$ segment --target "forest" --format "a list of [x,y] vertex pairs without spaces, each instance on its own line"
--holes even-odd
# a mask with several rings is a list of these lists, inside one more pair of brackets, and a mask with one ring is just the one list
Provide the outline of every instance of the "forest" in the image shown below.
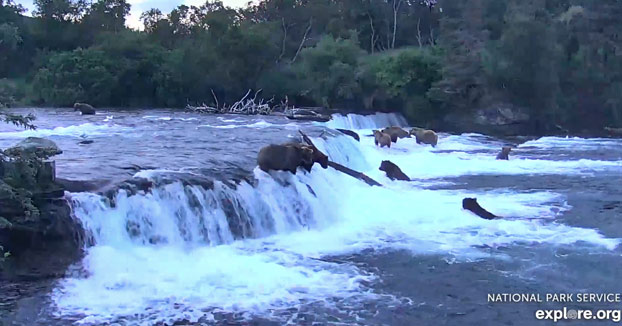
[[248,90],[259,91],[264,99],[296,106],[319,106],[350,111],[400,111],[413,123],[436,121],[453,112],[465,113],[502,103],[528,110],[533,133],[545,133],[557,126],[577,130],[622,126],[622,10],[620,0],[264,0],[239,9],[230,8],[217,1],[208,1],[199,7],[182,5],[166,14],[154,8],[140,15],[145,29],[137,30],[125,26],[131,5],[124,0],[34,0],[35,10],[29,15],[11,0],[0,1],[0,106],[70,106],[75,102],[86,102],[101,107],[183,107],[189,104],[231,103],[241,98]]

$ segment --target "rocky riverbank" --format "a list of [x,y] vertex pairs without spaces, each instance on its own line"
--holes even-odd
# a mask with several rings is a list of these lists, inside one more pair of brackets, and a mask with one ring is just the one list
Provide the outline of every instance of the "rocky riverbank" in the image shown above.
[[0,264],[0,272],[3,279],[32,281],[37,279],[61,276],[69,264],[79,257],[83,237],[81,228],[72,215],[70,204],[65,197],[65,188],[56,180],[55,162],[48,159],[63,152],[52,141],[42,138],[30,137],[3,151],[0,164],[0,244],[11,257]]

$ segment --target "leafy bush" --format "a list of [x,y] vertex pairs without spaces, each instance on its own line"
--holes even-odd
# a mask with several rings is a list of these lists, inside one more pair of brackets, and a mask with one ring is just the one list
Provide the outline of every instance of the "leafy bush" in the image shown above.
[[16,96],[17,90],[13,84],[6,79],[0,79],[0,108],[10,107],[14,105],[16,101]]
[[114,68],[114,63],[106,52],[93,49],[77,49],[73,51],[56,53],[50,56],[46,64],[36,74],[34,80],[34,87],[38,92],[40,98],[46,103],[61,106],[70,106],[77,102],[86,102],[96,105],[109,103],[118,78],[118,73]]
[[341,104],[348,100],[351,100],[360,95],[360,87],[356,79],[356,73],[359,58],[364,52],[358,45],[356,41],[349,39],[335,39],[330,36],[324,36],[315,47],[304,49],[301,53],[300,61],[295,66],[298,76],[304,82],[304,88],[301,93],[311,98],[322,105],[329,107]]
[[440,56],[431,50],[412,47],[370,56],[362,60],[358,75],[366,94],[372,93],[376,96],[376,100],[387,101],[400,106],[403,113],[411,122],[421,122],[438,117],[438,113],[429,98],[428,93],[432,84],[441,79],[441,71]]

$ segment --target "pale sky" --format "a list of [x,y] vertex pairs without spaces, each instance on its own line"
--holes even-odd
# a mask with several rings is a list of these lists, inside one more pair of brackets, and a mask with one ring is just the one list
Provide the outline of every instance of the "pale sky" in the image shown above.
[[[127,19],[126,24],[131,27],[136,28],[142,28],[142,25],[139,19],[142,12],[146,11],[152,8],[157,8],[161,10],[163,14],[167,14],[176,7],[182,4],[198,6],[206,2],[204,0],[127,0],[131,5],[131,10],[130,15]],[[235,7],[241,7],[247,4],[249,0],[221,0],[226,6]],[[17,3],[21,4],[28,9],[27,15],[28,13],[30,15],[34,7],[32,0],[16,0]]]

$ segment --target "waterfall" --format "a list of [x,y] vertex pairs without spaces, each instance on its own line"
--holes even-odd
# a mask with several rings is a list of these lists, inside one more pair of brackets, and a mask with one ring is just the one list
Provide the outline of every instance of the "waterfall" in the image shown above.
[[[487,191],[463,189],[429,190],[425,186],[444,176],[493,173],[510,175],[538,173],[580,173],[577,168],[602,168],[606,162],[563,162],[525,159],[499,163],[492,154],[499,147],[472,136],[446,136],[439,145],[462,150],[471,148],[486,149],[489,153],[444,152],[417,144],[414,139],[404,139],[389,149],[376,147],[367,130],[359,130],[360,143],[345,135],[312,138],[313,142],[334,161],[356,169],[382,183],[384,187],[373,187],[333,169],[314,166],[311,173],[264,172],[255,167],[253,180],[233,185],[219,181],[201,182],[199,176],[171,177],[170,172],[154,171],[139,174],[154,185],[147,191],[120,190],[109,197],[86,193],[70,194],[75,215],[82,223],[90,239],[80,271],[63,279],[51,295],[59,317],[68,316],[84,325],[119,324],[135,325],[170,324],[183,319],[195,322],[202,318],[213,319],[213,312],[234,312],[288,323],[274,312],[312,304],[328,310],[359,305],[380,298],[367,286],[377,277],[353,264],[336,262],[323,258],[363,252],[367,248],[411,251],[417,254],[441,254],[470,259],[491,255],[484,248],[530,242],[554,245],[579,245],[588,250],[614,250],[621,240],[605,237],[596,230],[565,225],[554,220],[567,208],[564,195],[546,191],[521,192],[510,188]],[[483,206],[498,214],[512,218],[486,221],[461,208],[462,198],[476,196]],[[397,164],[416,182],[391,181],[377,167],[386,158]],[[606,167],[620,169],[620,164]]]
[[296,176],[276,172],[273,179],[262,171],[255,171],[260,181],[256,188],[244,181],[234,189],[220,182],[215,182],[212,190],[199,185],[190,185],[177,182],[163,185],[158,183],[157,175],[153,177],[154,186],[148,193],[142,192],[131,195],[124,190],[120,190],[111,201],[103,196],[87,193],[74,194],[71,196],[75,214],[83,224],[88,236],[90,245],[101,244],[122,246],[133,243],[139,245],[217,245],[230,243],[237,239],[263,237],[271,234],[307,228],[315,224],[315,215],[312,206],[317,199],[312,188],[305,183],[295,180]]
[[[78,193],[70,195],[74,211],[87,233],[88,244],[125,245],[218,245],[231,243],[235,240],[249,238],[259,238],[274,234],[283,233],[315,227],[319,220],[328,218],[322,203],[330,202],[331,189],[323,189],[327,183],[324,179],[311,177],[323,172],[320,166],[315,164],[311,175],[300,169],[296,176],[288,172],[274,171],[267,173],[255,168],[255,184],[244,181],[235,186],[216,181],[209,183],[204,182],[188,183],[193,177],[165,171],[141,172],[153,185],[149,191],[141,191],[131,194],[122,189],[108,198],[102,195],[87,193]],[[369,166],[356,141],[350,137],[341,135],[333,139],[313,138],[314,143],[334,161],[357,169],[368,170]]]
[[376,113],[371,115],[348,114],[344,116],[340,114],[333,114],[331,120],[326,123],[327,127],[335,129],[337,128],[346,129],[374,129],[383,128],[389,126],[394,126],[405,127],[409,125],[406,120],[400,113]]

